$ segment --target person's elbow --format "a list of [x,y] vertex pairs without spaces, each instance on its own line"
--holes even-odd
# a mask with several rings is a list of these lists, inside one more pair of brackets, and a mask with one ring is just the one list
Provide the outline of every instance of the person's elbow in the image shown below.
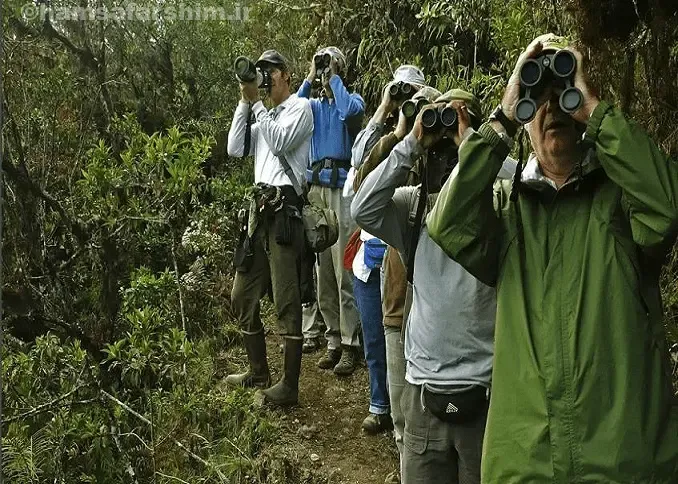
[[367,208],[366,203],[366,199],[364,195],[357,191],[351,203],[351,216],[358,226],[363,229],[368,231],[368,232],[375,229],[377,222],[377,218],[374,213]]
[[234,141],[229,138],[227,144],[227,152],[228,156],[233,157],[239,158],[244,156],[244,146],[241,144]]

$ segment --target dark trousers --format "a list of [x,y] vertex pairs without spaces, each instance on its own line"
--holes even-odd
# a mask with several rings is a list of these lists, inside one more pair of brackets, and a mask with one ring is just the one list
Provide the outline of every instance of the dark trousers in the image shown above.
[[244,272],[237,272],[231,295],[232,309],[244,333],[255,334],[263,328],[260,316],[260,299],[272,288],[273,300],[276,310],[279,335],[291,337],[301,337],[302,315],[300,284],[302,265],[307,259],[302,220],[294,219],[291,224],[291,242],[282,246],[276,240],[274,217],[266,217],[258,226],[252,240],[252,258],[250,267]]
[[484,431],[488,411],[483,412],[477,419],[463,424],[454,424],[445,422],[432,415],[428,409],[423,409],[421,399],[421,386],[406,382],[401,399],[401,408],[405,418],[404,441],[401,467],[403,484],[480,484],[480,469]]

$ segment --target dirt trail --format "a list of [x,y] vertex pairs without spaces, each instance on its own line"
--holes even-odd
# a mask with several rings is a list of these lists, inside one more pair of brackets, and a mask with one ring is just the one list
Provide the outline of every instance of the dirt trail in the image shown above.
[[[295,447],[295,452],[301,457],[305,456],[309,467],[327,476],[329,484],[382,484],[387,475],[398,467],[397,450],[391,432],[371,437],[361,430],[361,424],[368,411],[369,395],[367,370],[363,363],[352,376],[339,378],[330,370],[320,370],[315,364],[323,354],[321,350],[311,354],[303,354],[300,387],[300,404],[287,412],[278,413],[288,431],[289,444]],[[269,360],[275,382],[281,368],[281,339],[270,333],[267,337]]]

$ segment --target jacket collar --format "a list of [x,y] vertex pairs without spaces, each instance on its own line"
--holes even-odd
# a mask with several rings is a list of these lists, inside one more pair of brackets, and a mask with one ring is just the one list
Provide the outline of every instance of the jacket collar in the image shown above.
[[[532,189],[539,191],[550,189],[558,191],[555,182],[543,174],[534,151],[529,156],[526,164],[521,173],[521,182]],[[560,187],[561,189],[570,184],[584,178],[591,173],[602,168],[595,154],[594,150],[590,147],[583,159],[575,168],[574,172],[566,182]]]

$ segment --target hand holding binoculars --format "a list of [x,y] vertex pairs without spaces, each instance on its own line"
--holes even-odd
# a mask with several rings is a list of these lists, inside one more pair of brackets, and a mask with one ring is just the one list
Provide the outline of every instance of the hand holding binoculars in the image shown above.
[[255,62],[244,56],[239,56],[234,63],[234,69],[236,76],[240,82],[245,83],[256,81],[258,88],[267,88],[271,86],[271,77],[270,72],[255,66]]
[[569,114],[578,110],[583,102],[582,92],[574,86],[574,80],[577,67],[577,61],[573,53],[567,50],[559,50],[555,52],[547,51],[534,58],[527,59],[520,68],[519,74],[520,88],[520,97],[515,107],[515,120],[521,124],[526,124],[533,119],[537,111],[537,102],[546,88],[550,87],[560,92],[559,99],[559,104],[562,111]]

